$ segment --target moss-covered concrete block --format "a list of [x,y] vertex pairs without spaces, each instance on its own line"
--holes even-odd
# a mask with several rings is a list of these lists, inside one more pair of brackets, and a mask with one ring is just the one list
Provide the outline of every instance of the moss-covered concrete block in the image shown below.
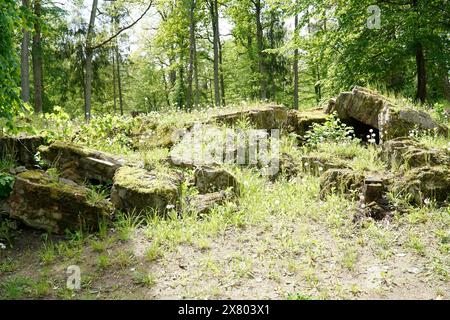
[[387,141],[399,137],[407,137],[412,129],[430,130],[434,130],[439,134],[448,135],[448,128],[436,122],[427,112],[397,105],[395,102],[386,97],[366,88],[356,87],[350,92],[343,92],[335,99],[330,103],[327,109],[328,113],[336,112],[337,116],[344,121],[359,122],[363,124],[379,130],[381,141]]
[[316,155],[312,154],[312,155],[303,156],[301,160],[302,170],[307,173],[317,176],[319,176],[329,169],[344,169],[348,168],[348,164],[347,166],[344,162],[345,161],[328,158],[324,156]]
[[248,120],[253,127],[257,129],[264,129],[268,130],[273,129],[279,129],[286,123],[287,119],[287,109],[281,106],[262,106],[261,107],[249,110],[240,111],[225,113],[212,117],[212,120],[218,123],[225,124],[231,126],[237,124],[237,121]]
[[222,191],[217,192],[204,194],[200,194],[192,196],[187,199],[188,206],[188,210],[200,214],[204,214],[208,213],[212,210],[217,206],[225,203],[226,201],[231,200],[232,196],[231,192]]
[[98,228],[98,220],[108,215],[109,211],[109,202],[104,200],[93,203],[90,198],[88,189],[66,180],[51,176],[42,171],[33,170],[19,173],[16,177],[12,193],[8,201],[10,216],[21,221],[31,227],[44,230],[51,232],[60,234],[67,230],[77,230],[81,228],[94,229]]
[[164,214],[168,209],[177,207],[179,201],[182,178],[179,174],[171,172],[163,172],[149,171],[139,168],[124,166],[117,170],[114,178],[114,182],[111,195],[111,200],[117,209],[127,211],[131,211],[135,210],[139,213],[143,211],[153,211],[160,214]]
[[292,110],[288,112],[287,131],[292,132],[296,134],[300,137],[302,143],[304,141],[303,137],[305,136],[306,132],[312,128],[313,124],[317,123],[318,124],[322,124],[327,121],[328,115],[321,110],[302,111]]
[[440,124],[433,120],[429,114],[424,111],[390,105],[386,105],[379,114],[378,121],[378,127],[380,130],[380,137],[384,142],[397,137],[407,137],[411,130],[417,129],[424,130],[431,130],[441,135],[447,136],[449,131],[447,127]]
[[403,177],[399,177],[394,184],[393,191],[408,198],[413,203],[420,205],[424,203],[426,199],[435,201],[440,204],[450,200],[450,168],[443,166],[434,166],[432,167],[429,166],[425,167],[421,167],[406,171]]
[[239,193],[240,185],[238,181],[234,175],[227,170],[219,167],[205,167],[207,166],[197,168],[194,173],[195,179],[195,184],[200,193],[209,193],[224,190],[231,188],[234,193]]
[[405,170],[427,166],[443,165],[450,166],[450,155],[445,150],[439,149],[430,149],[420,144],[415,140],[407,138],[397,138],[383,143],[380,155],[381,159],[387,163],[388,168],[392,169]]
[[341,194],[346,196],[350,198],[356,198],[361,190],[363,186],[364,180],[364,175],[350,169],[329,169],[322,174],[320,178],[320,198],[323,199],[332,194]]
[[115,173],[118,168],[125,164],[126,161],[116,156],[74,144],[59,141],[48,146],[44,146],[39,148],[41,156],[48,164],[57,168],[61,171],[62,176],[68,179],[81,182],[85,180],[91,180],[102,182],[111,182]]

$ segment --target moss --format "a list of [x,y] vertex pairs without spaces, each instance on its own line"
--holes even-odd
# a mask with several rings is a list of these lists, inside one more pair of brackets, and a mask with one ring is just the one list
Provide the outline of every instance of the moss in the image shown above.
[[287,128],[289,132],[294,132],[301,137],[305,135],[308,130],[310,130],[315,123],[321,124],[327,121],[328,116],[321,110],[316,110],[304,111],[300,112],[295,110],[289,112],[288,117],[288,128]]
[[91,156],[96,153],[96,151],[83,146],[65,142],[61,141],[56,141],[51,145],[47,147],[40,147],[39,150],[42,153],[46,153],[54,151],[63,151],[65,150],[71,153],[78,155],[82,157],[87,157]]
[[347,169],[329,169],[323,174],[320,179],[320,198],[325,199],[329,195],[333,194],[333,193],[346,195],[349,198],[356,198],[358,191],[360,191],[364,181],[364,177],[361,173],[357,172]]
[[35,170],[28,170],[30,171],[26,171],[19,174],[18,176],[24,179],[26,179],[32,181],[39,181],[44,178],[43,172]]
[[181,179],[174,174],[162,172],[151,172],[140,168],[126,167],[122,167],[115,172],[114,183],[111,193],[111,200],[117,209],[128,211],[136,211],[138,215],[143,212],[157,212],[164,215],[169,205],[175,207],[179,201],[181,193]]
[[175,188],[177,188],[175,181],[180,179],[176,175],[162,172],[153,173],[144,169],[124,166],[117,170],[114,179],[114,184],[120,187],[130,189],[137,192],[150,194],[153,193],[158,193],[171,192]]
[[49,188],[51,193],[56,195],[62,192],[67,193],[81,195],[86,195],[87,191],[84,187],[70,184],[61,182],[59,179],[56,179],[42,171],[36,170],[30,170],[21,173],[16,177],[27,180],[36,184],[42,185],[44,187]]

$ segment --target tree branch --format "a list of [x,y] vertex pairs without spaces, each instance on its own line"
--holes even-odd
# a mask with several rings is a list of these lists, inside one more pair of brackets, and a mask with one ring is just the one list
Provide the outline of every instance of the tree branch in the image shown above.
[[106,44],[118,36],[124,31],[131,28],[138,22],[143,18],[150,9],[153,3],[153,0],[152,0],[141,16],[128,26],[124,27],[114,34],[107,39],[100,43],[96,45],[91,47],[92,50],[99,48]]

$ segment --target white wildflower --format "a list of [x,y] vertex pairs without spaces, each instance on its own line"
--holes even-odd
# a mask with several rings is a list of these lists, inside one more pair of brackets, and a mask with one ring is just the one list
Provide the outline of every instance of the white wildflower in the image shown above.
[[169,210],[173,209],[176,207],[174,205],[170,204],[166,206],[166,209]]
[[5,250],[6,249],[6,245],[4,243],[0,243],[0,249]]
[[372,133],[375,131],[372,129],[370,129],[369,132]]
[[430,203],[431,202],[429,198],[425,198],[427,199],[424,199],[424,203],[425,205],[429,205]]

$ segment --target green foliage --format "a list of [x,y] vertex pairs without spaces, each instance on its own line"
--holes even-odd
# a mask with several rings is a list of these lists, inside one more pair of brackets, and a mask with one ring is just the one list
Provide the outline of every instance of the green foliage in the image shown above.
[[[3,0],[0,4],[0,24],[1,28],[0,37],[0,118],[4,117],[10,120],[13,115],[18,112],[20,104],[19,91],[18,85],[19,79],[19,69],[18,58],[15,54],[14,35],[14,30],[19,26],[20,18],[20,13],[15,1],[11,0]],[[12,124],[9,120],[6,125],[11,126]]]
[[39,133],[46,137],[50,142],[60,139],[69,135],[73,129],[69,114],[64,111],[61,107],[57,106],[53,107],[53,112],[49,113],[41,114],[39,116],[40,127],[44,129]]
[[116,116],[117,115],[106,115],[101,117],[93,117],[89,124],[83,124],[75,135],[73,140],[76,142],[83,143],[91,147],[102,147],[102,149],[108,149],[108,151],[127,153],[128,149],[132,146],[131,136],[133,131],[136,127],[137,120],[133,118]]
[[330,115],[325,123],[322,124],[314,123],[311,130],[310,130],[304,135],[307,140],[307,145],[313,148],[322,143],[328,142],[345,143],[351,142],[354,138],[354,129],[341,122],[335,115]]
[[438,119],[441,123],[448,124],[450,121],[450,110],[444,103],[440,102],[436,102],[433,106],[433,108],[436,114]]
[[10,194],[12,190],[14,183],[15,179],[14,176],[11,175],[6,173],[0,172],[0,199],[4,199],[8,197]]
[[89,188],[88,187],[87,200],[90,205],[97,206],[103,204],[106,199],[108,196],[108,190],[107,190],[102,186],[93,186]]
[[308,295],[307,295],[300,293],[295,293],[297,294],[292,294],[288,295],[287,299],[290,300],[313,300],[314,298]]
[[[16,229],[15,224],[12,220],[8,219],[2,219],[0,222],[0,242],[5,241],[11,248],[13,243],[15,237],[16,237],[17,233]],[[0,246],[0,254],[2,249]]]

